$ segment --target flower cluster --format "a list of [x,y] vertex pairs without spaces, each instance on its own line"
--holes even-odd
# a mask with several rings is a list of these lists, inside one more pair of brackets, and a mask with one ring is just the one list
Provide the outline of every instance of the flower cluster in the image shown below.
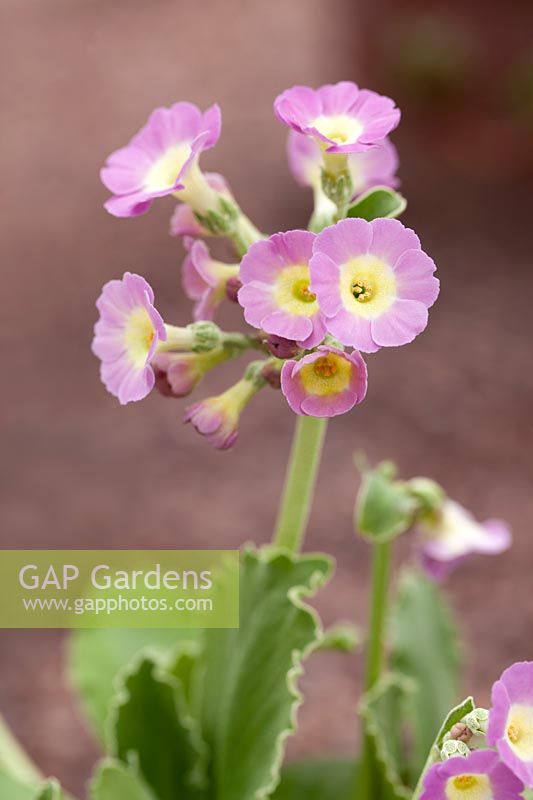
[[[118,217],[131,217],[147,212],[154,199],[171,194],[180,201],[171,218],[171,235],[182,236],[187,253],[181,273],[184,292],[194,303],[192,325],[181,328],[165,324],[156,310],[152,289],[141,276],[128,274],[105,285],[97,304],[101,316],[96,325],[93,351],[101,360],[101,376],[108,390],[123,403],[143,399],[154,386],[167,396],[181,397],[191,392],[210,369],[250,349],[263,352],[263,361],[246,370],[244,378],[219,397],[198,402],[186,411],[185,417],[218,448],[228,448],[235,441],[239,415],[256,392],[267,384],[279,387],[295,414],[328,417],[344,414],[365,399],[368,371],[361,353],[375,353],[379,348],[407,344],[423,331],[439,290],[433,261],[423,250],[416,234],[395,218],[364,219],[350,216],[350,202],[377,186],[396,187],[397,154],[388,137],[401,118],[393,101],[346,81],[314,90],[299,86],[283,92],[273,103],[277,118],[289,127],[288,162],[298,182],[313,189],[315,206],[308,230],[292,230],[267,237],[260,233],[240,209],[223,175],[201,171],[200,155],[218,142],[222,117],[216,105],[203,112],[192,104],[183,102],[155,110],[129,144],[111,155],[100,176],[113,195],[105,204],[108,211]],[[252,333],[224,333],[213,322],[218,306],[226,300],[239,302]],[[202,237],[223,235],[233,243],[238,259],[226,264],[212,257]]]
[[[461,750],[465,755],[457,755],[433,765],[424,776],[424,789],[420,800],[509,800],[517,800],[526,787],[533,788],[533,662],[519,662],[506,669],[492,688],[492,707],[488,714],[488,724],[473,724],[467,715],[460,732]],[[473,736],[493,749],[471,749],[467,746]],[[447,750],[442,753],[445,759]]]

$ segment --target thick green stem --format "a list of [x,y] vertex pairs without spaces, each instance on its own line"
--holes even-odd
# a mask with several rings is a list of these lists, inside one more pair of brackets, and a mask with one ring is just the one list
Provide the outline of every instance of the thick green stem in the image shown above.
[[43,779],[37,768],[32,762],[13,735],[2,717],[0,715],[0,770],[25,786],[33,787],[38,784]]
[[[367,651],[364,688],[366,692],[370,691],[377,683],[383,671],[386,616],[392,546],[391,542],[382,542],[373,544],[372,577],[372,586],[369,633]],[[356,791],[354,797],[358,800],[374,800],[380,788],[376,786],[373,745],[367,731],[363,725],[363,741],[361,767],[358,775]]]
[[293,442],[273,541],[276,545],[285,547],[293,552],[298,552],[301,548],[310,511],[328,420],[321,418],[300,416],[297,420]]

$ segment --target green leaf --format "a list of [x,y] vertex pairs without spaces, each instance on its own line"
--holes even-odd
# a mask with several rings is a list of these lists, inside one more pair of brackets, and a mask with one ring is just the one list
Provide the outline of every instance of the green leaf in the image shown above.
[[375,187],[359,197],[356,203],[350,207],[347,213],[347,217],[356,217],[371,221],[378,218],[395,218],[401,215],[407,206],[407,202],[403,196],[394,190],[387,187]]
[[114,739],[111,743],[113,754],[125,763],[135,766],[158,800],[177,800],[199,797],[199,791],[204,779],[205,748],[201,739],[196,721],[190,716],[187,706],[184,689],[179,679],[161,667],[157,660],[147,655],[143,655],[122,675],[122,686],[112,707],[111,720],[113,724]]
[[[401,719],[400,710],[405,698],[411,692],[411,684],[400,675],[388,674],[383,676],[373,689],[362,698],[359,710],[365,724],[366,744],[359,774],[362,781],[364,775],[369,775],[368,782],[365,786],[366,794],[380,800],[411,800],[411,791],[403,784],[402,771],[403,756],[401,742]],[[362,787],[356,795],[366,796]]]
[[320,650],[335,650],[348,653],[354,652],[361,646],[363,639],[363,633],[357,626],[349,622],[339,622],[326,629],[317,647]]
[[413,680],[413,691],[408,698],[407,705],[413,728],[413,743],[412,774],[418,775],[439,729],[441,721],[456,700],[458,692],[458,674],[459,664],[457,638],[449,610],[435,585],[417,572],[407,570],[401,575],[396,596],[392,606],[390,621],[391,649],[391,664],[394,670]]
[[302,699],[296,684],[302,672],[302,661],[320,641],[322,631],[316,612],[304,604],[303,599],[324,583],[331,571],[331,560],[321,555],[295,555],[272,547],[258,551],[246,550],[242,556],[240,594],[240,628],[233,630],[207,630],[203,662],[202,727],[204,737],[213,755],[211,770],[212,794],[219,800],[255,800],[268,797],[277,785],[286,739],[295,730],[297,709]]
[[420,773],[418,783],[413,795],[413,800],[419,797],[422,792],[424,775],[429,767],[440,760],[440,752],[446,736],[455,724],[459,722],[468,714],[475,709],[475,705],[472,697],[468,697],[461,703],[452,709],[446,716],[437,733],[434,741],[431,747],[423,768]]
[[363,470],[362,480],[356,501],[355,510],[355,527],[364,536],[374,542],[383,542],[394,538],[409,529],[413,523],[414,514],[417,508],[417,501],[409,492],[406,484],[395,480],[389,463],[385,463],[372,470],[368,469]]
[[183,629],[127,629],[117,630],[95,629],[79,629],[72,633],[69,646],[69,676],[72,684],[79,694],[83,709],[98,737],[103,741],[105,736],[109,704],[113,696],[115,680],[120,671],[141,651],[148,647],[159,654],[171,654],[179,643],[198,639],[199,635],[198,631]]
[[0,772],[0,797],[10,800],[34,800],[35,796],[35,787],[28,786],[3,772]]
[[[135,773],[120,762],[112,759],[105,759],[98,767],[90,787],[90,794],[91,800],[155,800],[154,795]],[[176,795],[176,800],[180,799]]]
[[310,761],[291,764],[282,770],[280,784],[272,796],[272,800],[344,800],[349,796],[349,792],[354,783],[356,774],[356,764],[351,761]]

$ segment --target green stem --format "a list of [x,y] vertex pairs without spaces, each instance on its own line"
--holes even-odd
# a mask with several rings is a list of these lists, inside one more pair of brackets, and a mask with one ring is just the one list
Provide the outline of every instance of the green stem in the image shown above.
[[298,552],[301,548],[310,511],[327,425],[327,419],[323,418],[299,416],[297,420],[285,483],[273,540],[276,545],[284,547],[293,552]]
[[[385,630],[388,588],[389,581],[392,546],[390,541],[375,543],[373,547],[372,570],[372,587],[369,636],[368,640],[364,687],[366,692],[370,691],[377,683],[383,671]],[[378,793],[379,788],[376,784],[373,744],[367,730],[363,727],[363,742],[361,768],[358,775],[355,796],[358,800],[374,800]]]
[[13,735],[3,718],[0,715],[0,770],[15,780],[23,785],[32,787],[39,784],[42,779],[42,776],[37,768],[32,762]]

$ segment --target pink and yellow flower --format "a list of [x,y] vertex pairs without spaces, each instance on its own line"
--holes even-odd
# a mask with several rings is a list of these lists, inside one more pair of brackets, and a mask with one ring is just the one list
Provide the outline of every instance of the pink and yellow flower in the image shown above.
[[429,769],[424,779],[424,790],[419,800],[519,800],[524,787],[522,783],[500,759],[497,753],[491,750],[479,750],[471,752],[467,757],[459,756],[453,757],[441,763],[435,764]]
[[232,354],[230,349],[219,347],[207,352],[163,353],[157,353],[154,358],[152,364],[154,370],[156,386],[160,393],[166,396],[179,397],[187,396],[193,391],[203,378],[205,374],[219,364],[230,358]]
[[216,310],[225,298],[228,282],[239,277],[239,264],[227,264],[212,258],[208,248],[204,242],[186,237],[184,243],[188,253],[183,263],[182,270],[182,282],[185,293],[191,299],[195,301],[193,316],[195,320],[213,320]]
[[503,520],[492,519],[479,524],[470,513],[459,504],[447,498],[439,510],[430,514],[422,519],[418,526],[419,540],[419,553],[421,564],[432,579],[439,581],[444,579],[469,556],[476,554],[496,555],[502,553],[510,547],[512,540],[510,528]]
[[332,85],[325,85],[316,90],[305,86],[295,86],[285,91],[276,98],[274,105],[274,111],[279,120],[299,133],[313,137],[326,152],[340,154],[363,152],[385,138],[399,123],[401,115],[393,100],[372,91],[361,89],[354,83],[345,81]]
[[213,105],[203,114],[193,103],[179,102],[169,108],[161,107],[153,111],[147,122],[126,146],[111,154],[101,172],[102,183],[114,194],[105,204],[106,210],[118,217],[129,217],[146,213],[155,198],[173,194],[202,213],[214,205],[216,201],[216,193],[199,169],[199,157],[202,151],[214,146],[220,137],[221,119],[219,106]]
[[331,417],[343,414],[364,400],[367,388],[367,373],[366,364],[358,352],[347,353],[330,346],[321,346],[316,350],[297,361],[291,360],[284,362],[281,373],[281,389],[291,409],[299,415],[321,417]]
[[[386,186],[395,189],[399,184],[396,174],[399,163],[397,151],[393,144],[387,139],[383,139],[380,143],[363,152],[350,154],[347,161],[353,188],[354,196],[362,193],[376,186]],[[315,193],[322,192],[322,175],[323,161],[321,148],[314,139],[291,130],[289,134],[287,146],[288,163],[291,171],[297,182],[302,186],[312,188]],[[335,211],[335,205],[329,201]]]
[[154,296],[152,288],[141,276],[126,272],[121,280],[112,280],[105,284],[96,303],[100,316],[95,326],[92,347],[93,352],[101,361],[101,378],[109,392],[117,397],[122,404],[143,399],[152,389],[155,381],[154,372],[150,364],[159,342],[168,339],[162,318],[154,306]]
[[244,309],[244,317],[249,324],[270,334],[297,341],[303,348],[312,348],[322,341],[326,332],[324,319],[315,295],[309,289],[310,278],[309,267],[315,235],[309,231],[295,230],[272,235],[269,239],[254,243],[242,260],[240,271],[240,279],[243,285],[238,294],[238,301]]
[[316,295],[320,308],[326,319],[327,330],[344,345],[355,347],[364,352],[374,352],[383,346],[396,346],[408,343],[424,330],[428,321],[428,309],[436,300],[439,290],[439,282],[434,276],[435,264],[422,250],[417,235],[396,219],[377,219],[371,222],[350,217],[326,229],[317,236],[310,265],[311,291]]
[[490,711],[487,741],[489,745],[497,748],[500,758],[528,787],[533,788],[533,662],[518,662],[505,670],[492,689],[492,707]]

